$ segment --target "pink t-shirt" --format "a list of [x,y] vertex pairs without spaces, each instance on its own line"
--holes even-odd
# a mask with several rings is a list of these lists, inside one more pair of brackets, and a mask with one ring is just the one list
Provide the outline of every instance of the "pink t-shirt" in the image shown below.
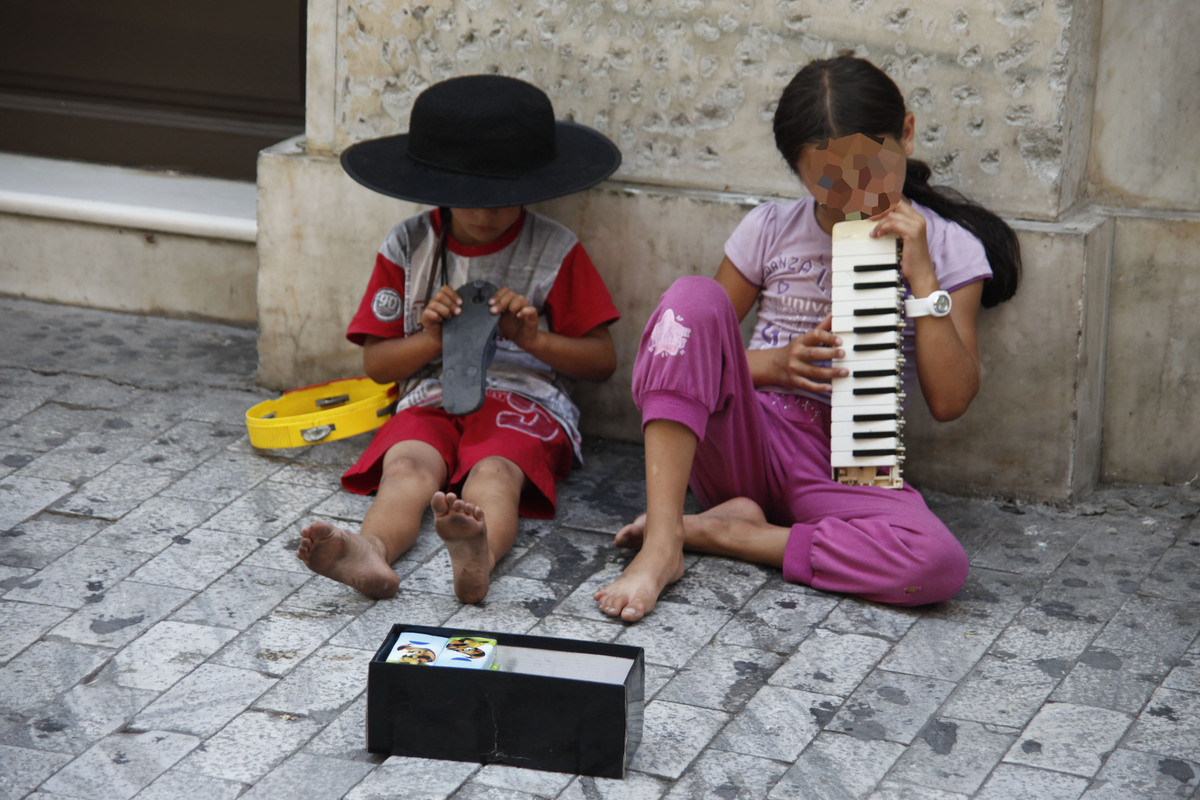
[[[758,318],[749,345],[750,350],[781,347],[818,325],[831,310],[830,280],[831,238],[817,223],[813,197],[783,203],[768,202],[752,210],[732,233],[725,246],[725,254],[747,280],[761,289],[758,308]],[[929,251],[941,287],[951,292],[972,282],[992,277],[982,243],[961,226],[945,219],[926,207],[913,203],[914,208],[925,217]],[[910,380],[915,370],[913,321],[904,332],[905,378]],[[830,397],[801,391],[797,392],[828,403]]]

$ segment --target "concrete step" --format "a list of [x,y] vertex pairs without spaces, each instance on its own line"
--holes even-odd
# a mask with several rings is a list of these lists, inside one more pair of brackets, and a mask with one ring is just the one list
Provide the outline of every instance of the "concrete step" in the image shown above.
[[240,324],[254,324],[257,314],[257,189],[254,183],[214,179],[0,153],[0,293],[17,297],[120,311],[209,319]]

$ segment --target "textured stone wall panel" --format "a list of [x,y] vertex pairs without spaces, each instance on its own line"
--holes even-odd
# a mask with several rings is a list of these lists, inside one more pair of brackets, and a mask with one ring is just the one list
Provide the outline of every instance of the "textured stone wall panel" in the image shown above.
[[810,60],[848,50],[879,63],[901,87],[918,121],[918,156],[933,164],[937,178],[1012,214],[1049,219],[1076,198],[1062,196],[1065,138],[1071,129],[1066,106],[1071,79],[1072,19],[1095,3],[1037,0],[926,0],[920,3],[873,0],[786,0],[770,3],[730,0],[570,2],[563,0],[433,0],[422,4],[350,0],[339,4],[335,141],[338,149],[361,139],[404,131],[412,101],[427,85],[454,75],[495,71],[529,80],[548,91],[559,116],[596,127],[616,141],[626,157],[618,178],[660,185],[792,195],[802,191],[773,148],[769,126],[777,96],[795,71]]

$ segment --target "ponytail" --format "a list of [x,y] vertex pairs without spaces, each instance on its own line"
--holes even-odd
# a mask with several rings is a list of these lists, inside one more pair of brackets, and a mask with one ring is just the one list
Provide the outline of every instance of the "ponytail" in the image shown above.
[[910,158],[907,163],[904,193],[908,198],[930,209],[947,220],[957,223],[981,241],[994,275],[984,283],[981,304],[985,307],[992,307],[1011,298],[1015,293],[1021,274],[1021,257],[1019,243],[1015,233],[1000,217],[950,187],[930,185],[931,169],[926,163]]

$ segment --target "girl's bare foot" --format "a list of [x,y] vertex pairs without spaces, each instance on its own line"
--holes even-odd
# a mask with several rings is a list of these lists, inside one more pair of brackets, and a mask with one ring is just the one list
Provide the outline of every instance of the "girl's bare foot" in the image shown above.
[[675,534],[656,538],[651,545],[644,546],[615,581],[594,593],[600,611],[610,616],[617,616],[626,621],[633,622],[641,619],[655,607],[658,598],[666,586],[680,579],[685,571],[682,548],[682,530],[676,530]]
[[432,496],[431,507],[434,513],[435,530],[445,543],[452,562],[455,594],[464,603],[477,603],[482,601],[486,595],[490,584],[490,573],[493,567],[491,550],[487,537],[487,528],[482,509],[459,498],[454,494],[439,491]]
[[[695,515],[683,516],[684,536],[684,548],[700,552],[715,552],[714,547],[718,542],[732,534],[734,529],[767,524],[765,514],[755,502],[745,497],[733,498]],[[613,542],[618,547],[640,548],[643,542],[647,515],[643,513],[632,522],[618,530]]]
[[382,547],[373,539],[349,532],[324,521],[315,521],[302,529],[297,555],[312,571],[350,586],[370,597],[378,599],[392,597],[398,589],[399,579],[382,554]]

